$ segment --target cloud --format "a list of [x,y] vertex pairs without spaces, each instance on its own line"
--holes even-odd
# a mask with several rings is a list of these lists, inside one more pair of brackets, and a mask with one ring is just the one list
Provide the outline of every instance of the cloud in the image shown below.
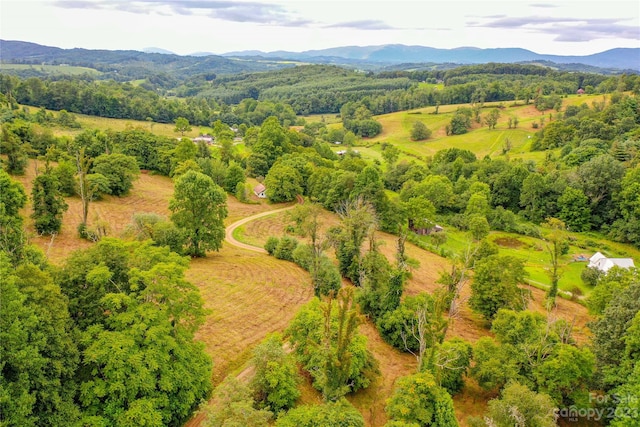
[[535,4],[530,4],[531,7],[544,8],[554,8],[558,7],[558,5],[546,3],[533,3]]
[[485,16],[483,21],[467,22],[467,26],[472,27],[507,29],[522,29],[533,32],[556,35],[555,41],[585,42],[605,38],[619,38],[635,40],[640,40],[640,30],[637,26],[625,25],[620,22],[628,19],[604,18],[591,18],[587,19],[537,16],[496,18],[491,16]]
[[325,26],[324,28],[346,28],[364,30],[392,30],[397,28],[391,26],[380,20],[358,20],[356,21],[351,21],[338,23]]
[[243,23],[247,22],[270,25],[289,26],[306,26],[313,23],[313,21],[301,18],[280,5],[253,1],[205,0],[134,0],[130,1],[112,0],[58,0],[53,4],[61,8],[76,9],[117,10],[140,14],[159,14],[163,15],[172,14],[189,16],[194,15],[202,15],[217,19]]

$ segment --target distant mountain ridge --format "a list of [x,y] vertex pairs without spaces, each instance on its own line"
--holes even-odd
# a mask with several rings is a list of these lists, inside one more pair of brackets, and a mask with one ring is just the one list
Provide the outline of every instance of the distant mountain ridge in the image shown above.
[[198,56],[183,56],[174,54],[159,48],[149,48],[154,51],[148,53],[135,50],[95,50],[78,48],[68,49],[40,45],[32,42],[0,40],[0,58],[3,63],[36,64],[49,64],[54,65],[65,64],[93,68],[106,73],[116,73],[121,76],[140,78],[156,73],[169,73],[184,77],[205,73],[222,74],[233,74],[247,72],[263,71],[285,67],[293,64],[281,64],[274,61],[257,61],[237,60],[216,55]]
[[552,55],[540,54],[521,48],[496,48],[484,49],[472,47],[463,47],[452,49],[443,49],[421,46],[410,46],[399,44],[391,44],[375,46],[348,46],[298,52],[281,51],[265,52],[255,50],[231,52],[221,55],[227,57],[260,57],[272,59],[286,59],[302,61],[323,58],[328,62],[339,58],[350,61],[354,60],[385,64],[418,63],[444,63],[475,64],[492,62],[507,63],[539,61],[548,61],[560,64],[569,64],[578,63],[596,67],[640,70],[640,48],[617,48],[595,54],[583,56],[573,55]]

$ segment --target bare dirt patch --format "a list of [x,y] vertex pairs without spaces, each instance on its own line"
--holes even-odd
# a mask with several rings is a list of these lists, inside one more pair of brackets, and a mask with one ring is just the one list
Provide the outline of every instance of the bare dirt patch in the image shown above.
[[510,248],[514,248],[516,249],[526,245],[525,244],[525,243],[516,238],[510,237],[501,237],[494,239],[494,244],[495,242],[498,246]]

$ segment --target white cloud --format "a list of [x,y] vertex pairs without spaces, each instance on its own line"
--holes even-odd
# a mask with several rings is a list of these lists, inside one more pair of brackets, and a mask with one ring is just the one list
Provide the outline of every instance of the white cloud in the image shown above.
[[184,54],[196,51],[223,52],[248,49],[297,51],[351,45],[402,44],[450,48],[463,46],[492,47],[523,47],[540,53],[561,54],[588,54],[616,47],[639,47],[640,12],[636,1],[605,2],[568,0],[549,2],[508,1],[416,0],[385,1],[357,0],[330,1],[312,0],[246,0],[2,0],[0,4],[0,38],[22,40],[67,48],[74,47],[117,49],[139,49],[149,46],[156,46]]

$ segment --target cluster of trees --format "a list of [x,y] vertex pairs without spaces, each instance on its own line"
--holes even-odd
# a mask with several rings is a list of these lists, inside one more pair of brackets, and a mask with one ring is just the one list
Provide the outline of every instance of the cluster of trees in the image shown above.
[[194,342],[194,334],[204,319],[203,302],[196,288],[183,278],[189,261],[164,248],[155,247],[148,241],[126,243],[116,239],[105,238],[91,248],[73,253],[61,268],[50,267],[41,251],[26,244],[19,210],[25,203],[24,189],[0,170],[0,225],[2,232],[0,259],[1,290],[3,309],[0,314],[0,381],[3,396],[0,402],[0,417],[5,425],[180,425],[211,392],[212,363],[202,344]]

